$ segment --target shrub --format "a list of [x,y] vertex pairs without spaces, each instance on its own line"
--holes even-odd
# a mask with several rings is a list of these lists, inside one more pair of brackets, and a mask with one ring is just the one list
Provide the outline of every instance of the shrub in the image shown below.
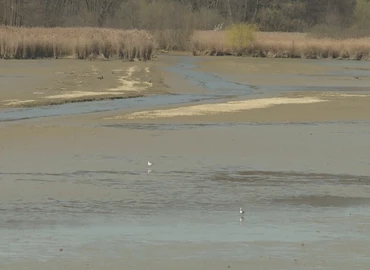
[[242,55],[246,50],[251,43],[255,40],[255,36],[257,31],[257,27],[256,25],[240,23],[241,24],[233,24],[227,28],[227,40],[232,51],[236,53],[238,55]]

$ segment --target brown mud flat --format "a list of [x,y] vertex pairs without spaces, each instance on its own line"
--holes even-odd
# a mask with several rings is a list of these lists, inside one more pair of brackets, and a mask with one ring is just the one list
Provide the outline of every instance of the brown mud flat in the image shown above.
[[[193,70],[210,74],[214,74],[240,84],[254,86],[257,90],[251,90],[257,92],[261,89],[269,88],[268,96],[263,98],[251,98],[244,100],[236,99],[208,104],[194,104],[163,106],[141,111],[126,112],[121,114],[113,113],[107,113],[103,119],[107,121],[132,122],[142,123],[146,122],[165,123],[185,123],[224,122],[228,123],[249,122],[315,122],[338,121],[363,121],[370,120],[370,109],[368,105],[370,101],[370,76],[363,72],[364,67],[331,64],[330,60],[274,59],[226,57],[216,58],[199,57]],[[174,88],[183,91],[202,92],[206,91],[197,86],[193,86],[191,90],[186,89],[187,82],[178,80],[178,84],[172,83],[170,91]],[[166,56],[160,61],[173,64],[176,58]],[[167,74],[165,80],[170,80],[175,75]],[[308,87],[315,87],[315,90],[303,90]],[[294,90],[284,91],[284,88],[294,88]]]
[[201,57],[196,57],[201,63],[196,70],[218,74],[226,75],[237,82],[252,85],[275,86],[295,86],[299,92],[300,87],[311,86],[322,86],[323,90],[327,86],[338,85],[338,88],[348,87],[349,91],[360,87],[366,90],[370,90],[370,73],[370,69],[366,62],[353,61],[343,62],[327,59],[322,60],[302,59],[283,59],[243,57],[226,56],[224,57]]
[[[329,60],[274,59],[226,57],[220,58],[197,57],[193,71],[224,76],[236,83],[247,84],[260,88],[269,87],[272,97],[243,100],[231,100],[209,104],[163,105],[141,111],[115,112],[100,113],[98,118],[95,114],[82,116],[86,120],[94,118],[94,121],[111,122],[138,122],[175,123],[224,122],[228,123],[247,122],[297,122],[356,121],[370,120],[370,110],[368,106],[370,99],[370,77],[363,74],[356,76],[356,72],[367,71],[367,67],[332,65]],[[153,61],[128,63],[116,60],[108,61],[58,60],[36,60],[0,61],[2,88],[0,95],[0,107],[31,107],[103,100],[132,98],[169,93],[182,94],[203,94],[210,90],[192,84],[181,76],[164,68],[179,64],[182,58],[190,55],[172,53],[167,55],[161,55]],[[282,87],[296,87],[297,90],[274,93],[274,86]],[[315,86],[317,90],[313,91],[300,90],[308,86]],[[326,91],[334,85],[340,85],[337,91]]]
[[[238,100],[225,106],[228,101],[202,104],[150,107],[138,111],[134,108],[117,112],[102,112],[69,116],[49,117],[0,123],[0,163],[1,167],[0,198],[2,213],[0,236],[2,244],[0,269],[247,269],[306,269],[310,267],[329,269],[369,269],[369,227],[368,221],[369,189],[369,145],[367,125],[356,120],[369,120],[369,98],[359,80],[351,80],[345,76],[340,78],[348,83],[346,92],[306,91],[300,89],[271,98]],[[54,102],[97,99],[103,88],[128,95],[146,95],[165,92],[196,93],[208,90],[192,86],[189,82],[161,69],[177,62],[176,58],[164,58],[152,63],[93,62],[68,60],[7,61],[8,68],[2,67],[0,102],[8,99],[45,101]],[[267,59],[256,62],[213,58],[215,65],[210,61],[198,63],[198,68],[210,72],[232,75],[235,69],[234,81],[248,81],[247,75],[254,72],[242,72],[234,65],[239,64],[255,69],[255,84],[276,83],[285,81],[268,75],[283,63]],[[304,67],[297,61],[295,66],[286,65],[282,72],[317,73],[314,68]],[[209,128],[177,129],[176,124],[217,122]],[[291,122],[314,123],[312,124],[221,125],[225,123]],[[113,220],[119,223],[115,231],[109,226],[91,230],[98,220],[107,225]],[[128,121],[140,126],[144,121],[152,124],[155,129],[130,129]],[[152,240],[158,234],[172,241],[146,244],[145,240]],[[314,77],[310,84],[331,85],[333,78],[318,80]],[[160,123],[176,123],[171,131],[158,128]],[[243,225],[240,220],[238,210],[242,206],[247,210]],[[199,234],[198,220],[206,228],[204,236]],[[154,161],[153,172],[147,171],[147,160]],[[298,78],[296,83],[309,84],[310,78]],[[130,245],[135,238],[135,233],[145,241]],[[214,232],[211,244],[205,238],[208,232]],[[154,83],[151,89],[146,83],[150,74]],[[165,117],[172,108],[178,114],[173,117]],[[190,106],[195,115],[181,116],[189,112]],[[202,243],[192,243],[190,236],[194,238]],[[284,239],[275,238],[280,234],[286,235]],[[131,77],[125,77],[133,66]],[[316,122],[339,121],[332,124]],[[124,85],[127,91],[116,89]],[[1,107],[16,107],[20,105],[5,105]],[[25,77],[14,77],[20,72]],[[126,119],[129,115],[141,117]],[[155,110],[162,111],[152,117]],[[228,239],[236,236],[237,242]],[[355,121],[349,124],[340,121]]]
[[[317,122],[340,121],[363,121],[370,120],[370,110],[368,106],[370,100],[369,96],[357,98],[345,98],[339,99],[327,98],[322,100],[318,100],[323,102],[301,104],[293,102],[291,104],[273,105],[266,107],[262,106],[248,109],[247,101],[239,107],[231,105],[224,110],[226,103],[220,103],[215,106],[198,105],[166,108],[154,110],[136,112],[119,115],[107,116],[103,119],[109,122],[113,121],[143,123],[147,122],[164,123],[215,123],[219,122],[228,123],[259,122],[259,123],[274,122]],[[305,96],[302,100],[308,99]],[[258,102],[258,99],[252,101]],[[294,98],[289,97],[287,100]]]
[[14,60],[8,61],[4,60],[0,61],[0,81],[2,86],[0,93],[0,108],[19,107],[34,107],[48,105],[52,105],[76,102],[138,97],[146,95],[158,94],[165,93],[162,83],[162,74],[152,61],[140,62],[124,62],[119,60],[99,61],[74,60],[69,59],[50,60]]

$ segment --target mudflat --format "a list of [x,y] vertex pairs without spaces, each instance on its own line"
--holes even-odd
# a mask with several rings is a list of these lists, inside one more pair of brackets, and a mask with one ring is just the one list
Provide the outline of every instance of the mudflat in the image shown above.
[[157,73],[152,62],[147,61],[143,62],[124,62],[119,60],[103,61],[105,60],[96,61],[67,59],[49,60],[18,60],[12,61],[2,60],[0,66],[1,94],[1,99],[0,108],[9,107],[29,107],[87,101],[136,97],[143,96],[150,88],[152,93],[158,93],[155,86],[160,84],[160,74]]
[[[114,119],[129,122],[142,122],[155,120],[157,122],[231,122],[235,123],[244,122],[306,122],[349,121],[354,120],[363,121],[370,120],[369,104],[370,100],[370,77],[366,63],[360,62],[320,60],[243,58],[231,57],[198,57],[194,58],[187,58],[182,66],[174,66],[172,74],[178,77],[181,73],[193,83],[193,89],[202,88],[204,94],[210,93],[221,98],[219,101],[193,104],[163,106],[154,110],[143,110],[117,115],[110,114],[105,120]],[[179,87],[175,84],[171,84],[172,88]]]
[[[81,87],[80,92],[108,92],[119,85],[111,70],[122,69],[122,74],[136,66],[138,74],[124,79],[128,90],[138,76],[143,83],[142,97],[125,99],[77,102],[79,97],[68,96],[65,104],[39,107],[47,96],[74,92],[77,88],[74,84],[65,90],[46,90],[36,99],[35,88],[24,89],[20,81],[8,79],[17,74],[16,69],[6,68],[6,91],[0,91],[0,180],[0,269],[278,269],[302,269],[313,268],[336,269],[369,269],[370,224],[368,220],[370,200],[369,90],[366,82],[368,78],[362,62],[338,61],[197,57],[182,55],[160,55],[156,61],[132,63],[69,60],[1,61],[0,65],[45,65],[49,62],[66,70],[80,68],[79,75],[91,69],[91,64],[97,65],[104,79],[97,79],[97,74],[89,75],[95,82]],[[17,104],[5,105],[4,100],[37,100],[28,108],[19,108]],[[57,73],[36,82],[54,89]],[[72,74],[65,74],[61,82],[73,81]],[[37,74],[45,73],[24,68],[24,74]],[[149,75],[153,77],[151,86],[145,83]],[[241,206],[246,213],[242,216],[238,213]]]

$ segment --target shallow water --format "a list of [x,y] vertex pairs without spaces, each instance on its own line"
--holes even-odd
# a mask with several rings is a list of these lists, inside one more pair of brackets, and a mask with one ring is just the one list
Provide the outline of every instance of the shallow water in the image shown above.
[[179,74],[195,86],[199,86],[210,91],[211,94],[215,95],[228,96],[232,95],[239,96],[247,96],[255,93],[256,88],[248,85],[239,83],[232,81],[227,80],[224,75],[199,71],[200,70],[193,70],[199,66],[196,65],[197,61],[196,58],[192,57],[185,56],[180,58],[181,62],[175,66],[167,67],[166,70],[172,72]]
[[[0,225],[0,259],[2,263],[21,262],[26,260],[47,261],[58,258],[90,261],[96,258],[138,261],[148,260],[164,262],[170,260],[243,260],[261,260],[262,256],[275,259],[285,259],[294,264],[294,258],[306,259],[309,264],[298,267],[292,264],[290,269],[307,269],[307,265],[325,269],[339,269],[329,264],[335,262],[351,264],[356,260],[357,269],[366,269],[370,264],[370,253],[367,248],[370,238],[370,161],[369,122],[284,123],[218,124],[148,124],[132,123],[128,124],[78,123],[79,129],[74,129],[76,123],[71,119],[60,122],[35,121],[27,138],[13,145],[2,145],[0,159]],[[221,90],[224,86],[217,87],[220,77],[192,73],[185,64],[174,71],[187,74],[189,80],[210,82],[202,85],[214,91],[208,95],[178,95],[60,105],[51,107],[8,111],[0,116],[2,121],[54,115],[75,114],[127,108],[135,108],[224,97]],[[225,82],[225,87],[233,87],[233,95],[251,95],[247,86]],[[47,128],[60,128],[52,135],[46,136]],[[239,206],[245,210],[244,220],[239,215]],[[150,159],[155,165],[148,170],[146,163]]]
[[[195,128],[172,125],[172,129],[152,130],[145,125],[127,126],[95,126],[96,139],[73,135],[78,144],[71,146],[66,143],[57,148],[58,155],[49,155],[43,138],[31,141],[38,153],[22,152],[15,149],[3,150],[0,180],[15,187],[15,193],[9,198],[3,193],[0,199],[0,257],[2,262],[15,262],[28,259],[45,261],[60,257],[60,247],[63,259],[126,258],[127,251],[134,252],[130,259],[136,261],[142,260],[138,254],[145,254],[145,259],[162,260],[174,259],[195,260],[217,260],[224,258],[249,261],[267,253],[269,257],[291,260],[296,257],[319,256],[325,255],[326,260],[339,261],[345,256],[350,260],[356,260],[362,266],[370,264],[367,248],[359,252],[357,247],[367,245],[370,237],[369,205],[370,195],[368,123],[347,123],[282,124],[206,125]],[[23,167],[13,171],[5,158],[10,152]],[[48,138],[55,151],[60,137]],[[345,252],[337,247],[343,245],[344,241],[351,249]],[[238,208],[243,207],[246,213],[241,221]],[[155,163],[149,172],[146,163],[148,159]],[[85,126],[87,134],[91,134],[91,126]],[[60,134],[68,143],[69,135]],[[108,135],[110,141],[101,141]],[[33,162],[26,164],[32,155]],[[123,143],[122,138],[126,138],[128,144]],[[301,244],[311,248],[302,249]],[[224,140],[226,134],[231,140]],[[316,265],[324,265],[317,260]]]
[[[2,178],[12,179],[22,185],[22,181],[60,181],[112,189],[121,192],[122,198],[108,198],[61,200],[50,198],[30,203],[19,201],[1,207],[0,235],[1,241],[0,256],[2,261],[10,261],[31,258],[41,260],[55,257],[58,249],[63,247],[66,257],[78,257],[85,252],[84,246],[98,245],[99,249],[84,255],[92,258],[105,250],[104,256],[113,257],[115,245],[131,249],[139,249],[154,245],[188,245],[187,252],[173,255],[178,257],[201,256],[213,259],[220,255],[240,259],[257,256],[260,252],[256,247],[267,242],[272,243],[264,248],[271,256],[288,257],[297,252],[278,247],[284,244],[324,242],[329,243],[339,241],[344,237],[349,241],[369,241],[370,221],[364,216],[369,214],[370,196],[370,178],[347,175],[280,173],[235,171],[213,172],[199,166],[191,171],[154,170],[149,173],[142,171],[78,171],[73,173],[47,174],[1,174]],[[218,244],[205,255],[192,254],[190,246]],[[244,220],[240,220],[238,209],[242,205],[246,211]],[[223,250],[218,247],[223,244],[230,245]],[[156,259],[165,259],[167,255],[163,254]],[[362,189],[361,195],[353,192]],[[340,191],[340,195],[335,195],[336,191]],[[356,223],[351,222],[356,217]]]

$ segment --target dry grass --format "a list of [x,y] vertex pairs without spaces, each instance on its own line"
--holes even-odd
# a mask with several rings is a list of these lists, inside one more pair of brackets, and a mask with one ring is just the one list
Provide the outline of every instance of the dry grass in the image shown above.
[[[267,32],[258,32],[254,41],[244,48],[242,55],[258,57],[293,58],[308,58],[312,59],[327,58],[366,60],[370,59],[370,37],[342,39],[324,38],[316,38],[303,33]],[[228,44],[227,39],[226,31],[196,31],[191,39],[192,49],[194,55],[234,55],[236,54]]]
[[154,36],[159,49],[161,49],[173,51],[189,51],[191,47],[190,48],[190,44],[189,40],[193,33],[193,30],[189,29],[175,30],[168,29],[166,30],[158,30],[152,31],[153,35]]
[[24,59],[47,58],[72,58],[85,59],[91,57],[102,57],[106,58],[117,57],[130,60],[137,59],[141,59],[146,60],[150,59],[156,46],[154,38],[147,31],[137,30],[122,30],[94,28],[23,28],[0,26],[0,57],[8,59]]

